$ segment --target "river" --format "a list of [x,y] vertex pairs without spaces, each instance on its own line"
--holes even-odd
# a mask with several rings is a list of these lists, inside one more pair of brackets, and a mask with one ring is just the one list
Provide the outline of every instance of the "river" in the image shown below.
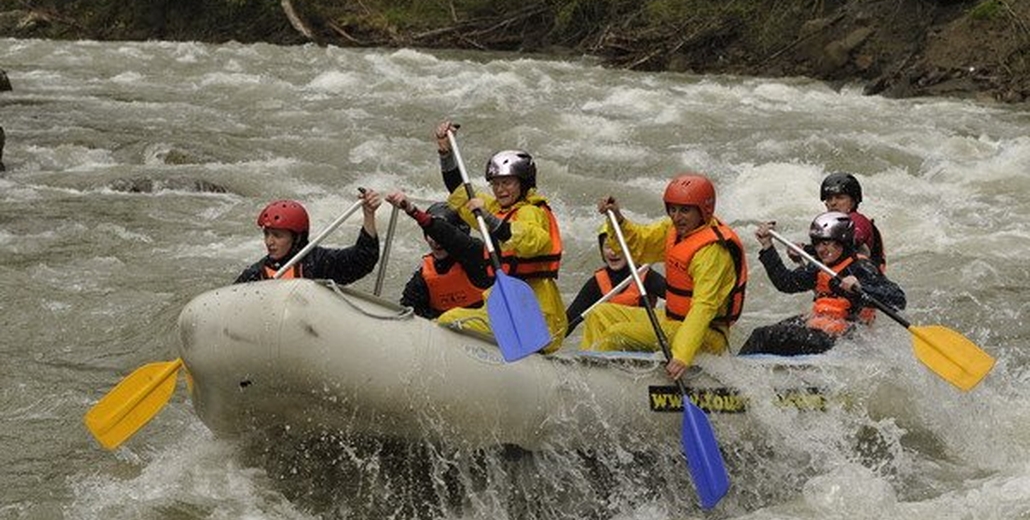
[[[1021,108],[942,99],[888,100],[814,82],[606,70],[588,60],[532,60],[522,56],[234,44],[73,42],[0,39],[0,66],[8,72],[14,91],[0,93],[0,122],[7,134],[0,180],[0,417],[0,518],[609,518],[649,520],[691,518],[1026,518],[1030,513],[1030,358],[1026,348],[1030,302],[1030,113]],[[782,234],[802,241],[811,218],[820,211],[819,182],[831,170],[856,172],[867,196],[861,207],[885,233],[890,274],[909,294],[908,318],[915,324],[941,324],[959,331],[999,360],[983,384],[965,394],[942,382],[914,358],[910,333],[883,316],[867,336],[843,343],[828,357],[858,367],[840,386],[864,386],[869,401],[814,418],[784,411],[759,418],[748,433],[719,428],[734,485],[728,497],[710,514],[697,509],[682,460],[663,456],[609,473],[612,491],[605,497],[580,494],[578,484],[598,469],[557,454],[478,453],[480,469],[494,476],[462,490],[464,507],[419,502],[420,464],[403,460],[434,457],[432,450],[410,448],[405,457],[342,445],[353,461],[313,444],[277,452],[275,442],[256,450],[213,436],[194,415],[183,387],[154,421],[116,452],[100,449],[81,422],[84,412],[124,376],[147,362],[175,358],[178,344],[175,318],[192,296],[226,284],[264,253],[255,215],[272,198],[296,198],[308,205],[315,233],[351,204],[358,187],[406,191],[423,202],[443,197],[431,129],[444,117],[460,121],[459,141],[475,175],[493,150],[524,147],[538,159],[541,190],[551,199],[565,235],[566,255],[559,284],[568,303],[598,264],[595,200],[616,193],[630,219],[659,218],[664,184],[674,173],[692,168],[710,174],[719,189],[717,214],[737,228],[749,249],[751,283],[745,313],[730,342],[737,349],[751,329],[803,310],[809,298],[776,293],[757,260],[754,223],[775,219]],[[412,221],[400,221],[382,293],[397,296],[426,246]],[[329,244],[351,244],[359,222],[355,218],[329,239]],[[732,373],[732,357],[702,363]],[[521,480],[504,466],[533,465]],[[198,189],[201,181],[226,188],[225,194]],[[390,211],[382,209],[378,223],[384,231]],[[393,483],[391,494],[368,488]],[[355,285],[371,291],[374,276]]]

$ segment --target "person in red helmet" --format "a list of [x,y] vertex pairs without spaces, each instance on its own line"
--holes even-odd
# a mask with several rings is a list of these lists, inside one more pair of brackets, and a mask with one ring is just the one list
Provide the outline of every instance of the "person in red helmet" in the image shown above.
[[761,223],[754,234],[762,246],[759,257],[773,285],[781,292],[792,293],[812,291],[814,296],[811,310],[804,314],[793,316],[771,325],[758,327],[751,333],[737,355],[770,354],[784,356],[822,353],[832,348],[839,339],[852,333],[858,325],[870,325],[875,317],[875,308],[864,299],[863,294],[868,294],[897,309],[905,309],[907,297],[898,285],[885,277],[874,263],[861,252],[854,239],[855,227],[849,215],[836,211],[828,211],[817,216],[810,225],[809,238],[817,259],[838,274],[833,278],[814,265],[803,265],[789,271],[784,265],[773,244],[773,238],[769,231],[775,228],[775,223]]
[[[672,380],[681,376],[700,350],[721,354],[727,349],[729,330],[741,313],[747,281],[747,268],[743,245],[736,232],[715,216],[716,192],[711,180],[700,174],[689,172],[677,176],[668,183],[663,198],[667,217],[648,224],[637,224],[623,217],[618,201],[610,195],[598,202],[598,211],[605,215],[611,209],[624,234],[629,252],[637,262],[664,262],[666,273],[665,312],[659,319],[662,329],[671,340],[672,358],[665,367]],[[604,303],[586,318],[583,345],[598,350],[657,350],[659,346],[645,309]],[[614,231],[608,228],[610,242],[615,249],[618,245],[611,242]]]
[[[373,271],[379,257],[379,245],[375,221],[375,212],[381,204],[381,198],[375,190],[367,189],[361,195],[364,220],[355,245],[347,248],[336,249],[318,246],[314,248],[285,274],[282,279],[300,278],[319,279],[330,279],[341,285],[351,284]],[[291,200],[278,200],[270,203],[261,211],[257,219],[257,226],[263,230],[267,256],[245,269],[233,283],[243,283],[269,279],[298,252],[308,244],[310,227],[308,213],[299,202]]]

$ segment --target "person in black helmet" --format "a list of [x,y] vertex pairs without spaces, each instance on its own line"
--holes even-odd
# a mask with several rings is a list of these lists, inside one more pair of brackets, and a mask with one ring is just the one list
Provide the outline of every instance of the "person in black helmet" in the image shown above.
[[[364,219],[357,240],[353,246],[344,248],[315,247],[301,260],[285,273],[282,279],[304,278],[315,279],[330,279],[341,285],[353,283],[370,273],[379,259],[379,245],[375,222],[375,212],[381,204],[380,194],[369,188],[360,195]],[[308,213],[299,202],[291,200],[278,200],[270,203],[261,211],[257,219],[257,225],[262,229],[267,255],[243,271],[233,283],[243,283],[271,279],[280,268],[286,264],[308,244],[310,227]]]
[[412,307],[416,315],[429,319],[436,319],[444,312],[453,308],[477,308],[483,305],[483,291],[492,285],[492,278],[487,271],[487,258],[483,255],[484,243],[469,234],[471,228],[444,202],[433,203],[424,211],[416,207],[403,192],[398,191],[388,194],[385,200],[403,211],[418,223],[431,252],[423,256],[422,261],[405,286],[400,301],[401,305]]
[[854,225],[850,217],[842,212],[830,211],[817,216],[810,226],[809,234],[816,258],[838,274],[832,278],[814,265],[804,265],[788,271],[773,245],[773,239],[769,231],[775,228],[774,222],[759,224],[755,234],[762,247],[759,257],[773,285],[782,292],[791,293],[813,291],[815,296],[812,308],[808,313],[791,317],[772,325],[755,328],[741,349],[738,355],[771,354],[786,356],[822,353],[832,348],[838,339],[852,333],[859,324],[870,325],[875,315],[875,308],[866,302],[861,293],[866,293],[886,304],[898,309],[905,309],[906,297],[901,288],[882,274],[875,264],[858,252],[854,239]]
[[858,211],[859,205],[862,201],[862,188],[856,177],[850,173],[836,172],[827,176],[823,181],[820,188],[820,198],[824,203],[827,211],[837,211],[849,215],[854,225],[854,239],[859,252],[867,256],[881,271],[885,270],[886,262],[881,234],[873,221]]

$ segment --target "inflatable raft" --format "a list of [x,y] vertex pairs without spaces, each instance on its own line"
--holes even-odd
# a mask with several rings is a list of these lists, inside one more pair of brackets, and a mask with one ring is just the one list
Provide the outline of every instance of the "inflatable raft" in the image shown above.
[[[289,280],[233,285],[204,293],[190,302],[180,314],[181,355],[188,372],[191,399],[197,415],[216,435],[231,436],[258,432],[272,428],[311,434],[359,434],[407,439],[458,440],[471,446],[514,444],[530,450],[549,442],[592,443],[598,434],[617,441],[651,442],[650,435],[667,436],[680,427],[682,399],[665,375],[660,354],[587,355],[572,351],[549,356],[535,355],[505,364],[496,345],[488,339],[445,328],[411,314],[410,309],[353,289],[309,280]],[[713,425],[745,414],[750,397],[695,369],[686,379],[692,400],[713,415]],[[825,408],[828,399],[818,386],[790,374],[789,379],[761,397],[779,405],[810,411]]]

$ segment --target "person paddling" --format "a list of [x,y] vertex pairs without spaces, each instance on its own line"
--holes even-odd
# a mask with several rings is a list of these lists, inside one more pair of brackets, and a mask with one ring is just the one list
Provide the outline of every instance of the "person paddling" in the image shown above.
[[768,354],[787,356],[822,353],[832,348],[838,339],[852,333],[859,324],[872,324],[876,309],[862,297],[865,293],[896,309],[904,309],[907,300],[901,288],[883,275],[875,264],[858,251],[854,238],[854,223],[848,215],[836,210],[818,215],[811,223],[809,236],[817,258],[836,273],[834,279],[814,265],[804,265],[788,271],[776,251],[770,231],[775,229],[775,223],[761,223],[754,234],[762,246],[759,257],[773,285],[782,292],[789,293],[813,291],[815,296],[812,308],[807,314],[790,317],[775,324],[756,328],[741,348],[739,355]]
[[[306,256],[285,272],[281,278],[331,279],[342,286],[352,283],[371,273],[379,259],[379,245],[374,214],[382,202],[378,193],[368,188],[360,196],[364,219],[356,243],[351,247],[339,249],[316,246]],[[303,205],[293,200],[277,200],[268,204],[258,215],[257,224],[263,231],[267,255],[243,271],[233,283],[241,283],[272,279],[277,271],[286,264],[308,244],[310,227],[309,216]]]
[[[524,150],[505,150],[494,154],[486,163],[485,178],[490,185],[492,194],[478,193],[470,199],[465,188],[457,162],[452,152],[448,132],[456,132],[459,126],[446,120],[438,125],[435,136],[437,141],[443,179],[446,187],[451,193],[447,203],[471,226],[478,226],[473,211],[481,210],[499,254],[502,267],[507,275],[524,281],[530,287],[538,302],[551,337],[551,342],[542,349],[545,354],[560,349],[567,325],[563,302],[556,281],[560,267],[562,252],[562,240],[557,221],[546,199],[537,190],[537,166],[532,156]],[[490,332],[488,313],[486,309],[454,308],[439,316],[439,323],[458,326],[482,332]]]
[[483,291],[493,283],[487,268],[488,262],[483,254],[484,242],[470,235],[470,227],[451,209],[443,202],[434,203],[424,211],[413,204],[402,191],[387,194],[386,201],[402,210],[419,224],[430,252],[423,256],[419,266],[404,287],[400,301],[401,305],[412,307],[416,315],[429,319],[435,319],[448,310],[459,307],[470,308],[481,308],[484,302]]
[[[591,278],[586,281],[573,301],[565,311],[569,326],[566,336],[570,335],[579,323],[581,314],[630,275],[630,269],[626,258],[608,244],[608,232],[603,227],[598,236],[598,243],[604,266],[596,270]],[[648,269],[642,279],[652,306],[657,303],[658,298],[664,298],[666,287],[665,277],[652,269]],[[611,303],[630,306],[642,306],[644,302],[636,285],[631,283],[607,301]],[[580,347],[587,348],[587,344]]]
[[[669,182],[663,196],[667,216],[649,224],[637,224],[623,217],[617,200],[611,196],[601,199],[597,208],[603,215],[612,210],[627,241],[628,252],[638,262],[664,262],[666,267],[666,309],[659,324],[671,340],[672,358],[665,369],[672,379],[679,379],[700,350],[721,354],[727,348],[729,329],[739,316],[743,306],[747,277],[747,269],[743,245],[735,231],[715,217],[716,191],[710,180],[701,174],[689,172],[678,175]],[[583,343],[597,350],[657,350],[659,346],[645,308],[606,304],[599,305],[586,319]]]

